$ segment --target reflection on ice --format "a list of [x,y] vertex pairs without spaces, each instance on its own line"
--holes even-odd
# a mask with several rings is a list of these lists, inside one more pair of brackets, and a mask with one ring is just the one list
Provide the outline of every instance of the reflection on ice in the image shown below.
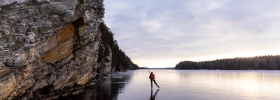
[[153,89],[151,89],[151,95],[150,100],[155,100],[157,94],[160,89],[157,89],[157,90],[153,96]]
[[119,72],[108,75],[108,77],[103,79],[95,85],[91,86],[85,88],[84,92],[78,95],[68,97],[65,99],[72,100],[138,100],[187,100],[185,99],[194,100],[241,100],[280,100],[279,94],[280,92],[280,71],[253,71],[249,70],[244,71],[228,70],[152,70],[156,76],[157,83],[161,85],[161,91],[155,86],[152,90],[150,84],[149,73],[145,70],[137,70],[135,71]]
[[77,95],[73,95],[66,97],[62,97],[58,99],[65,100],[65,99],[68,100],[117,100],[118,93],[119,94],[120,94],[125,86],[125,84],[127,84],[131,77],[131,74],[125,74],[118,72],[119,73],[114,73],[110,75],[109,75],[105,78],[104,78],[96,84],[95,85],[91,85],[87,87],[85,87],[85,90],[81,93]]

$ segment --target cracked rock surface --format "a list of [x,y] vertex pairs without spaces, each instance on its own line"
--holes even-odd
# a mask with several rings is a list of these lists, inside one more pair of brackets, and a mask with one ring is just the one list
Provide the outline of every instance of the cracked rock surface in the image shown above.
[[101,34],[98,28],[104,16],[104,9],[103,0],[1,0],[0,3],[0,60],[0,99],[54,99],[52,97],[62,95],[59,93],[64,93],[82,89],[88,83],[93,80],[97,80],[99,76],[112,72],[111,64],[112,56],[111,50],[107,59],[110,61],[102,64],[97,62],[98,57],[99,47],[104,47],[101,43]]

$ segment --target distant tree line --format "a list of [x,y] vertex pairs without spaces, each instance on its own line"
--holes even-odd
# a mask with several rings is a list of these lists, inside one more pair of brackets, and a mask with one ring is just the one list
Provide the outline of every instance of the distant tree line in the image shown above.
[[187,61],[182,61],[175,66],[175,69],[207,69],[214,70],[218,69],[223,70],[262,70],[276,70],[280,69],[280,55],[274,55],[276,56],[268,55],[267,56],[263,56],[247,57],[240,57],[228,59],[219,59],[211,61],[203,61],[199,62]]
[[111,49],[112,53],[112,67],[115,68],[116,71],[120,71],[132,69],[139,69],[138,65],[134,64],[131,60],[125,53],[124,51],[119,48],[117,40],[114,39],[114,34],[106,25],[103,20],[103,22],[100,24],[99,29],[102,34],[101,39],[102,39],[102,43],[104,47],[99,49],[105,49],[105,52],[103,53],[100,52],[98,55],[99,55],[99,59],[98,60],[99,62],[102,60],[100,59],[109,55],[109,48]]

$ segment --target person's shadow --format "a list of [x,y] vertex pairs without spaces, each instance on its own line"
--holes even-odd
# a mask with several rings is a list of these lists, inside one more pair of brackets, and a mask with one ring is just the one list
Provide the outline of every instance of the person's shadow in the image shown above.
[[157,90],[154,96],[153,93],[153,89],[151,89],[151,95],[150,100],[155,100],[157,93],[160,89]]

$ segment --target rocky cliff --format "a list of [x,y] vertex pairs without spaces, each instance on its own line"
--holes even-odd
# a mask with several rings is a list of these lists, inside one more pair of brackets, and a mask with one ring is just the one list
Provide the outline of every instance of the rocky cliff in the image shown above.
[[[0,99],[52,99],[66,93],[82,90],[86,84],[96,80],[115,69],[111,67],[112,57],[112,52],[110,46],[104,45],[101,39],[102,34],[98,28],[104,15],[104,9],[103,0],[1,0],[0,3],[0,60]],[[108,54],[102,59],[106,59],[106,63],[102,60],[98,62],[98,54],[106,51],[99,51],[103,48],[110,48]]]

